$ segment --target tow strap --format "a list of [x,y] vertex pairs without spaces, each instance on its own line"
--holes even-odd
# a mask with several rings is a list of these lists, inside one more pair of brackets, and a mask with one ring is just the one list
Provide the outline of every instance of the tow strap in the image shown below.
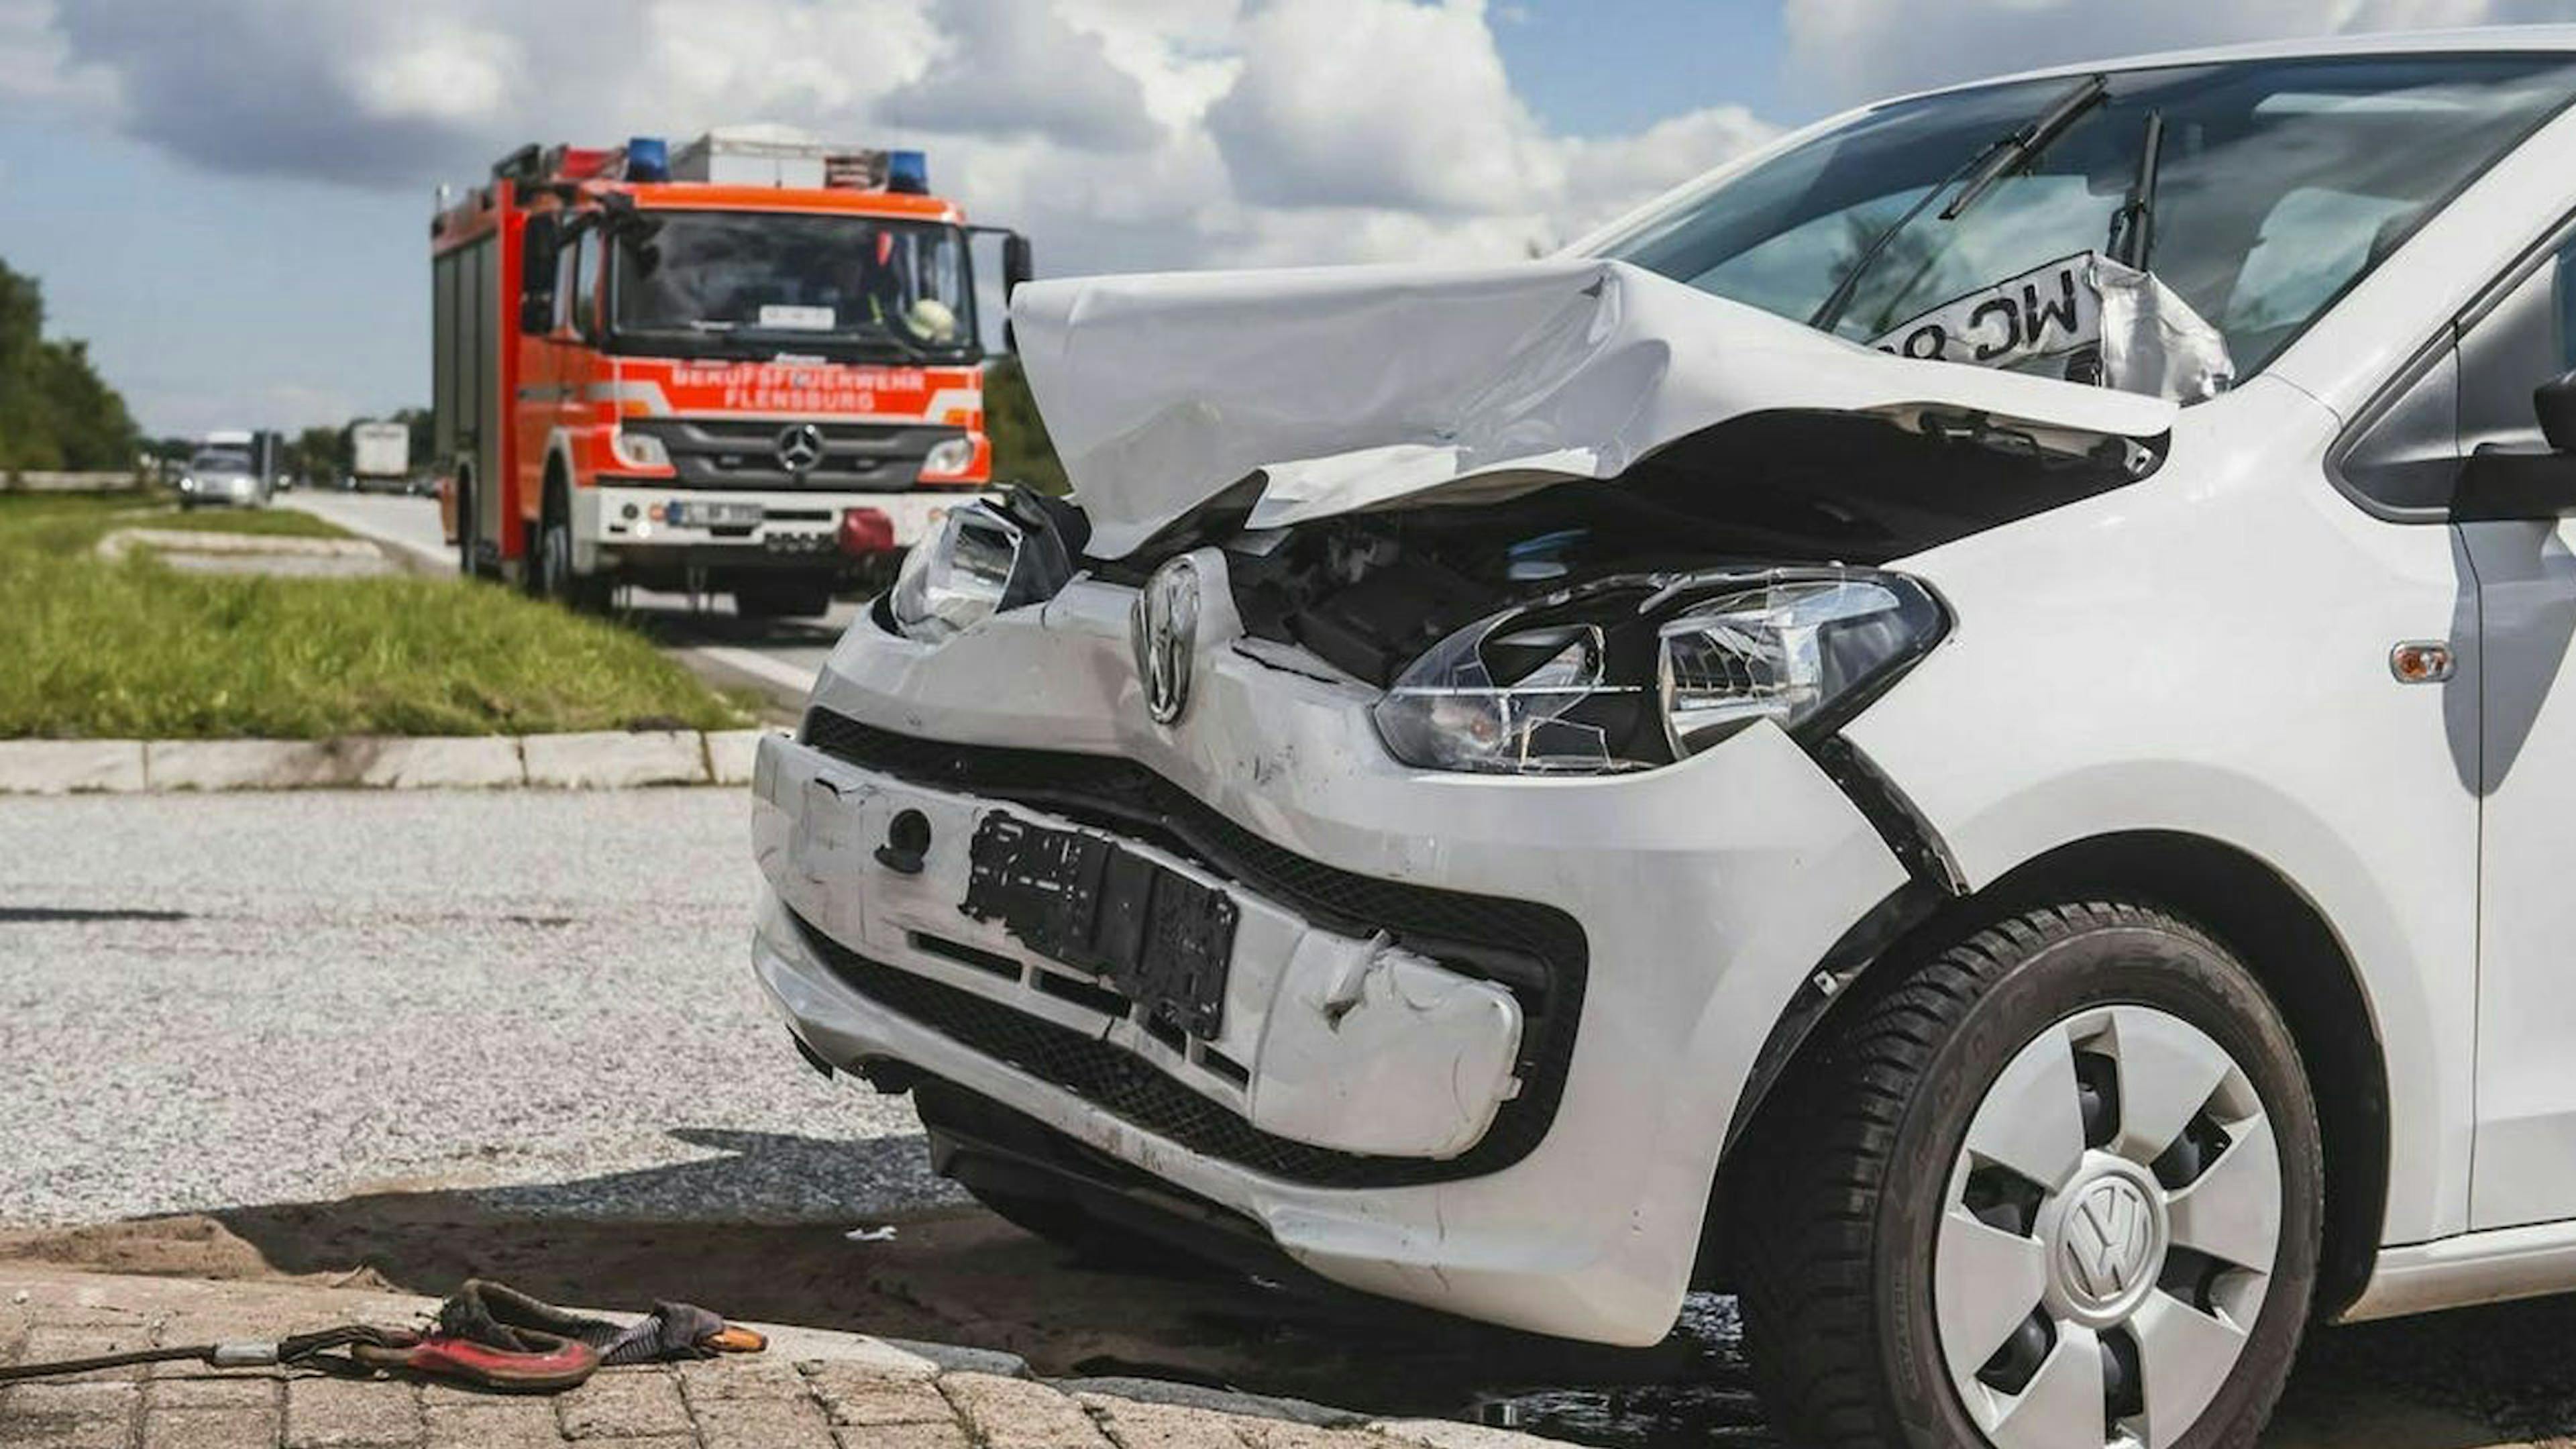
[[0,1382],[65,1375],[143,1363],[194,1360],[216,1368],[302,1366],[359,1378],[391,1371],[454,1380],[497,1391],[551,1393],[577,1386],[602,1366],[689,1359],[765,1349],[766,1338],[694,1305],[664,1302],[630,1325],[574,1314],[497,1283],[471,1279],[439,1308],[434,1325],[428,1331],[350,1324],[269,1341],[236,1341],[145,1349],[45,1362],[0,1365]]

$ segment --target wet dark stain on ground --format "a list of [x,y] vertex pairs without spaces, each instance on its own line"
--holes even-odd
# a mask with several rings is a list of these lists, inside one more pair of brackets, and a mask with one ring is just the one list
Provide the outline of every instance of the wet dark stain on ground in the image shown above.
[[[1368,1413],[1475,1419],[1612,1449],[1778,1445],[1753,1395],[1732,1299],[1695,1295],[1671,1337],[1649,1350],[1609,1349],[1480,1326],[1348,1294],[1313,1293],[1177,1261],[1156,1272],[1097,1267],[973,1209],[873,1219],[897,1229],[889,1241],[852,1241],[848,1223],[596,1221],[569,1215],[544,1186],[395,1192],[0,1236],[0,1255],[112,1271],[224,1278],[296,1277],[444,1296],[470,1276],[493,1277],[556,1302],[638,1309],[664,1298],[696,1302],[731,1316],[1013,1351],[1047,1376],[1146,1376],[1311,1400]],[[2513,1436],[2546,1439],[2576,1430],[2576,1371],[2563,1346],[2576,1339],[2576,1300],[2547,1300],[2312,1333],[2283,1409],[2291,1417],[2366,1401],[2420,1404],[2471,1417]]]

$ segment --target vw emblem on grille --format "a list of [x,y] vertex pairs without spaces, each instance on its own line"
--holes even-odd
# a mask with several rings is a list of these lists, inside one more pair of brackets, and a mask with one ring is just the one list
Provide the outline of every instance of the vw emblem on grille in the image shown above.
[[1198,574],[1187,556],[1170,559],[1152,574],[1131,608],[1131,641],[1138,675],[1150,716],[1158,723],[1169,724],[1180,716],[1188,701],[1200,603]]
[[775,443],[775,454],[781,466],[791,473],[804,473],[821,462],[825,453],[825,439],[818,426],[807,423],[788,427],[779,434]]
[[2141,1188],[2123,1178],[2106,1176],[2085,1190],[2067,1217],[2063,1231],[2069,1283],[2082,1294],[2099,1302],[2109,1302],[2129,1291],[2149,1267],[2154,1235],[2152,1213]]

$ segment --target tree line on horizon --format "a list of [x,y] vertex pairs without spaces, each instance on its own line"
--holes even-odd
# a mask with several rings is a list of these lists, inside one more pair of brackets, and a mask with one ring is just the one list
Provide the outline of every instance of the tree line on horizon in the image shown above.
[[122,396],[99,375],[82,340],[45,338],[43,293],[37,280],[0,262],[0,475],[20,472],[132,470],[143,452],[143,438]]

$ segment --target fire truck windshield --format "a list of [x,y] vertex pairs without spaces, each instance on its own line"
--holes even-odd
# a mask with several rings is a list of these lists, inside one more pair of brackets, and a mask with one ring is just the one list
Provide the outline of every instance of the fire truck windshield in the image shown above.
[[641,246],[620,246],[611,284],[616,331],[628,345],[689,356],[769,356],[788,351],[843,356],[955,358],[977,349],[969,255],[963,234],[956,227],[859,216],[663,210],[659,229]]

